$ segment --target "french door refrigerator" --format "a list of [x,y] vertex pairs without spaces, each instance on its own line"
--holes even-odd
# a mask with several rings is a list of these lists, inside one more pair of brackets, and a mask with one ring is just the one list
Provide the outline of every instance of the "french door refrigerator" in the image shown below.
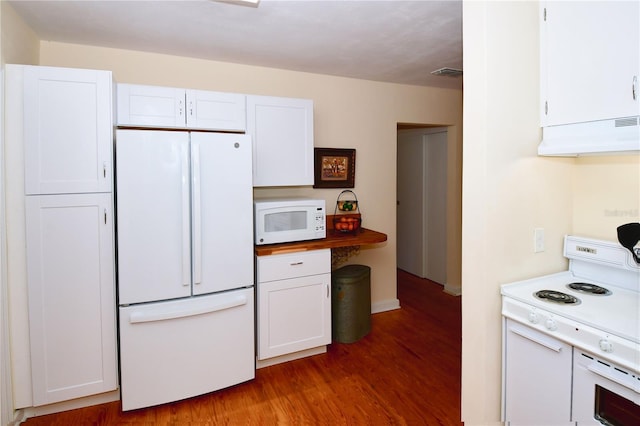
[[253,259],[252,172],[251,143],[249,135],[202,132],[118,129],[116,135],[116,185],[119,321],[122,410],[129,410],[174,401],[209,392],[255,378]]

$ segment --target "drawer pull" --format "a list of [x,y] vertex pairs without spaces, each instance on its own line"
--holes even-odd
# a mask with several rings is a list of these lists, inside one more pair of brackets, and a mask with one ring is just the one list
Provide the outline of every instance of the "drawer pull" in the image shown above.
[[292,262],[291,261],[290,266],[294,266],[301,265],[305,262],[302,261],[297,261],[299,262]]

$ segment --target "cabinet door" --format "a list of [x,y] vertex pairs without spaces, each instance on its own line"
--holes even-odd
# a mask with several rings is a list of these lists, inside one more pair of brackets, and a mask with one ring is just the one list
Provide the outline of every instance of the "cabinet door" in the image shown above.
[[27,241],[27,263],[33,404],[37,406],[114,390],[117,386],[116,336],[112,198],[110,194],[35,195],[26,197]]
[[575,425],[570,421],[571,415],[572,347],[569,345],[521,324],[507,319],[505,323],[504,385],[503,394],[505,409],[505,421],[513,425]]
[[185,90],[176,88],[125,84],[117,84],[117,126],[129,126],[163,128],[184,128],[186,124],[186,103]]
[[24,123],[25,153],[25,194],[83,193],[94,192],[110,192],[112,188],[112,145],[113,141],[112,110],[112,81],[111,72],[47,67],[24,67]]
[[191,258],[189,168],[189,136],[188,132],[135,130],[118,130],[116,152],[117,170],[116,174],[118,229],[118,272],[119,304],[127,304],[184,297],[191,295]]
[[542,121],[545,126],[627,117],[640,115],[639,85],[640,71],[640,3],[636,1],[584,1],[576,2],[550,1],[542,4],[541,57]]
[[247,95],[247,132],[252,136],[253,146],[253,186],[287,186],[310,185],[314,184],[314,171],[313,158],[314,154],[313,123],[313,101],[304,99],[297,99],[257,96]]
[[244,132],[246,129],[246,118],[245,95],[240,94],[217,92],[190,90],[186,90],[187,108],[187,128],[192,129],[223,130],[228,131],[239,131]]
[[253,266],[254,260],[251,158],[251,141],[249,135],[191,132],[192,189],[193,281],[193,294],[202,294],[243,287],[252,286],[254,279]]

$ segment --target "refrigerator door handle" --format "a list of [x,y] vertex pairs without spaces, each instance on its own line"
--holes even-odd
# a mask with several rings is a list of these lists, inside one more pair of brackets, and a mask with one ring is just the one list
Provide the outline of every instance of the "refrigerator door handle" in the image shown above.
[[190,196],[189,189],[190,185],[189,172],[189,158],[188,145],[183,145],[181,150],[182,158],[182,243],[182,282],[183,286],[189,286],[191,283],[191,264],[190,253],[191,249],[190,244],[191,240],[190,225]]
[[201,193],[200,155],[200,147],[198,143],[192,141],[192,166],[193,164],[192,177],[193,205],[193,242],[194,262],[193,266],[194,276],[194,285],[199,285],[202,281],[202,236]]
[[130,324],[152,322],[170,320],[206,314],[245,305],[247,302],[247,297],[243,295],[239,295],[224,301],[219,301],[213,304],[184,309],[159,309],[151,311],[135,311],[130,314],[129,319]]

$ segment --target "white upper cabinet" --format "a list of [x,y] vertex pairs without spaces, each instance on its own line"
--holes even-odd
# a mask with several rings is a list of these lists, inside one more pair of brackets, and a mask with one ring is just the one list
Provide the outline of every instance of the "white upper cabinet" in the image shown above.
[[112,114],[112,74],[108,71],[28,66],[24,68],[24,124],[25,152],[25,194],[36,194],[110,192],[112,188],[112,151],[113,137]]
[[284,98],[247,95],[247,133],[252,136],[253,146],[253,187],[276,186],[297,186],[312,185],[314,181],[314,161],[313,101],[306,99]]
[[235,131],[242,132],[246,131],[246,122],[245,95],[232,93],[216,92],[154,86],[123,84],[117,84],[117,126],[129,127],[182,128],[209,130]]
[[541,3],[541,117],[543,126],[552,126],[629,117],[640,115],[640,16],[640,1],[550,1]]

